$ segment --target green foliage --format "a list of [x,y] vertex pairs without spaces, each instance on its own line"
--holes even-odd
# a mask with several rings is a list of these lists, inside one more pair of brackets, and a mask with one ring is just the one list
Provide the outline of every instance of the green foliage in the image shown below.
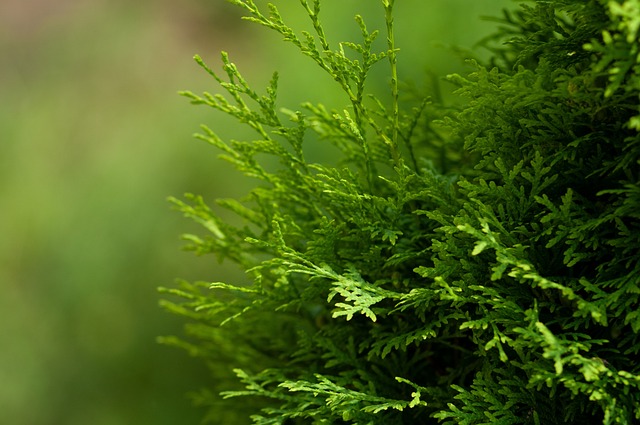
[[[207,127],[199,137],[221,150],[225,159],[260,182],[243,201],[219,200],[219,205],[234,212],[243,222],[236,226],[220,218],[199,196],[173,202],[208,231],[206,236],[188,235],[191,250],[236,262],[248,272],[249,284],[187,284],[173,292],[186,300],[166,305],[198,323],[189,333],[198,340],[190,349],[207,360],[232,363],[244,388],[222,392],[225,398],[260,400],[252,417],[255,424],[332,423],[375,424],[535,424],[634,423],[640,419],[640,229],[639,44],[640,1],[531,1],[504,15],[499,33],[484,42],[495,54],[488,64],[472,62],[474,73],[449,77],[467,103],[455,111],[421,97],[406,105],[400,103],[392,0],[382,0],[387,43],[382,48],[359,16],[361,41],[329,45],[320,18],[321,1],[300,0],[316,32],[297,35],[271,4],[266,14],[251,0],[232,0],[248,13],[248,19],[279,33],[330,75],[347,96],[348,107],[334,110],[308,102],[295,111],[277,107],[277,73],[263,95],[253,90],[226,54],[222,55],[226,80],[197,59],[229,95],[183,93],[193,101],[232,115],[257,132],[257,140],[225,142]],[[367,96],[366,78],[371,68],[387,64],[390,91],[387,100]],[[342,153],[337,168],[305,159],[306,143],[330,143]],[[280,161],[275,171],[264,164],[265,155]]]

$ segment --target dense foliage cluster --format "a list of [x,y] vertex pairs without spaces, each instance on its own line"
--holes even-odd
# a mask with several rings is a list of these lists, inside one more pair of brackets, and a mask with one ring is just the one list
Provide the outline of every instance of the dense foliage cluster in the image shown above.
[[[207,127],[199,137],[219,148],[238,169],[261,182],[244,200],[221,200],[217,203],[241,217],[242,225],[225,222],[197,195],[173,202],[208,231],[204,236],[188,235],[192,250],[238,263],[250,276],[250,285],[182,282],[180,288],[165,291],[184,297],[165,306],[194,320],[188,331],[194,343],[180,342],[208,361],[232,363],[244,388],[222,392],[223,397],[256,399],[255,424],[630,424],[640,420],[640,41],[640,0],[535,0],[503,15],[498,34],[485,41],[494,54],[488,63],[473,62],[470,76],[449,76],[466,103],[455,111],[422,98],[406,108],[399,102],[392,0],[381,0],[386,23],[384,47],[358,16],[362,41],[329,45],[320,18],[321,0],[301,1],[316,32],[297,34],[281,17],[274,5],[264,12],[251,0],[233,0],[255,22],[278,32],[331,76],[350,100],[346,109],[334,110],[309,102],[295,112],[276,106],[277,74],[263,95],[253,90],[224,54],[225,80],[200,61],[229,96],[185,93],[192,101],[229,114],[256,131],[257,140],[225,142]],[[390,88],[388,102],[367,96],[366,79],[371,66],[389,66]],[[338,167],[306,161],[307,143],[333,144],[342,154]],[[279,167],[267,167],[262,161],[266,154],[279,159]]]

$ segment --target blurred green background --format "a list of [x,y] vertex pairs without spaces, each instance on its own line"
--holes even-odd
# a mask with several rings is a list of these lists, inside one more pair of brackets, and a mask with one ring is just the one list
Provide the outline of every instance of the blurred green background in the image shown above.
[[[214,149],[190,137],[204,122],[225,137],[242,138],[248,131],[213,111],[194,107],[175,93],[180,89],[217,92],[214,82],[190,59],[196,52],[217,69],[220,50],[226,50],[258,90],[265,85],[274,69],[281,73],[280,104],[294,110],[301,101],[309,100],[343,108],[344,102],[329,79],[276,35],[239,19],[241,11],[223,0],[136,0],[2,0],[0,7],[0,423],[15,425],[199,424],[204,411],[192,407],[186,392],[208,385],[209,373],[206,367],[179,350],[157,345],[156,336],[181,333],[182,321],[159,310],[157,286],[171,286],[175,277],[218,281],[242,279],[239,270],[180,251],[179,234],[199,230],[168,207],[165,197],[194,191],[210,199],[244,194],[250,184],[217,159]],[[465,71],[458,56],[433,42],[470,47],[494,26],[477,18],[482,15],[497,15],[509,0],[397,0],[397,22],[401,77],[423,87],[429,79],[426,70],[439,75]],[[354,13],[363,13],[371,30],[382,23],[376,0],[325,0],[325,15],[331,40],[355,39]],[[296,0],[279,0],[284,17],[299,28],[307,27]],[[384,88],[383,71],[376,82]]]

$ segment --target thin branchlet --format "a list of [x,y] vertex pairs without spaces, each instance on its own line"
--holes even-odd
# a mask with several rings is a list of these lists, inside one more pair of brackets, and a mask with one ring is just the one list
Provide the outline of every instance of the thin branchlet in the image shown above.
[[391,155],[395,164],[398,168],[402,167],[403,162],[398,149],[399,112],[399,95],[398,84],[397,61],[397,52],[395,44],[394,25],[394,16],[393,11],[395,0],[382,0],[385,11],[385,18],[387,34],[388,54],[388,58],[390,66],[390,81],[392,101],[392,116],[391,139],[387,141]]

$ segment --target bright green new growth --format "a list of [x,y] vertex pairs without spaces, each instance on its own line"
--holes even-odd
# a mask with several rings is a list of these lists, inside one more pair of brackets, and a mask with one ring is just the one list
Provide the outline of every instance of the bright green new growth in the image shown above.
[[[640,0],[581,0],[531,1],[504,15],[502,28],[489,45],[495,55],[488,64],[475,63],[472,75],[448,77],[468,103],[455,112],[421,98],[407,111],[400,106],[393,23],[393,0],[382,0],[388,43],[382,51],[372,51],[378,31],[371,32],[357,16],[363,41],[329,45],[320,18],[321,0],[300,0],[316,32],[299,35],[283,21],[275,5],[265,15],[252,0],[232,0],[255,22],[278,32],[331,76],[349,99],[349,107],[336,111],[308,102],[295,112],[276,106],[277,73],[263,95],[253,90],[223,53],[225,80],[197,59],[229,95],[183,93],[193,101],[234,116],[257,132],[257,140],[225,142],[206,126],[200,138],[214,145],[242,172],[261,181],[245,200],[218,200],[245,222],[237,227],[221,219],[196,195],[174,204],[209,231],[206,236],[187,235],[193,251],[237,262],[251,278],[248,286],[219,283],[182,283],[181,288],[166,291],[186,298],[182,303],[165,302],[166,307],[194,320],[188,331],[197,343],[179,342],[212,364],[233,364],[244,388],[222,392],[224,398],[255,400],[254,424],[631,424],[640,420],[640,56]],[[304,143],[331,143],[343,153],[339,168],[306,161]],[[367,96],[366,78],[372,66],[389,66],[390,103]],[[271,172],[257,159],[265,154],[278,158],[281,167]]]

